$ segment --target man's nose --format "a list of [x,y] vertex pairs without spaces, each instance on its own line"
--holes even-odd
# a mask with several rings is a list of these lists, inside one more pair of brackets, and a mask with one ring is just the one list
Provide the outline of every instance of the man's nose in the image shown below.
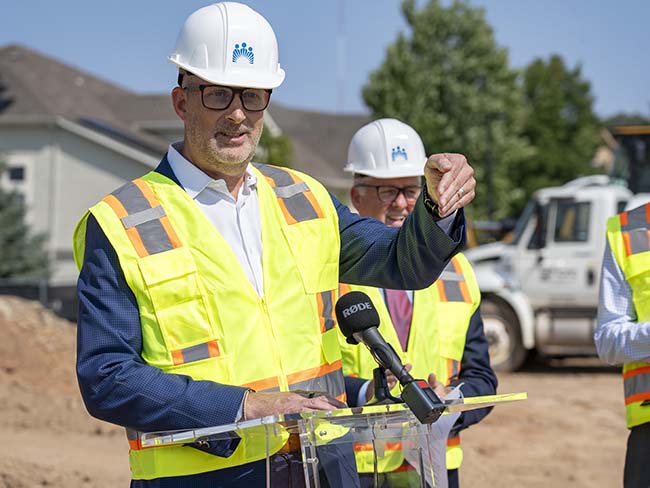
[[240,123],[246,119],[246,114],[242,103],[240,94],[236,93],[238,94],[234,94],[234,97],[230,105],[227,110],[226,118],[236,123]]
[[399,208],[406,208],[408,205],[408,203],[403,190],[400,189],[397,195],[394,200],[393,199],[392,205]]

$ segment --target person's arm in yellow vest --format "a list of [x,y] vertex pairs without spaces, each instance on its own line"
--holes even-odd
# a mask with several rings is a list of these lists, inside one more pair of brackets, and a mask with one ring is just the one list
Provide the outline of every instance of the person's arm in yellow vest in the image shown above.
[[635,362],[650,362],[650,322],[638,322],[636,316],[630,286],[615,259],[607,241],[603,259],[600,286],[598,313],[598,324],[594,334],[594,341],[600,358],[610,364],[619,364]]

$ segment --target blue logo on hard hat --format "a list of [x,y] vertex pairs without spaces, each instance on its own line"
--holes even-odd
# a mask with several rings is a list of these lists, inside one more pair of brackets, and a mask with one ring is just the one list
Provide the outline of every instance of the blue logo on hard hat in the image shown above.
[[393,162],[398,158],[403,156],[404,160],[408,160],[406,149],[399,146],[392,148],[392,150],[391,157]]
[[244,42],[240,45],[236,43],[232,55],[232,62],[236,63],[239,58],[243,57],[247,58],[250,64],[254,64],[254,58],[253,47],[249,46]]

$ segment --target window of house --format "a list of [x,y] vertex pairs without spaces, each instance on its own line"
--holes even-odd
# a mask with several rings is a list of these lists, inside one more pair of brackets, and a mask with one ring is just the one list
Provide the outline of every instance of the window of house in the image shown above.
[[22,166],[12,166],[8,168],[8,176],[10,181],[24,181],[25,177],[25,168]]

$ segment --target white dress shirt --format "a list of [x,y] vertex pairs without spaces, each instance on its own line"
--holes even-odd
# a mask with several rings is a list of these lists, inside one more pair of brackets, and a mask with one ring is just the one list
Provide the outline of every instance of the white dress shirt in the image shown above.
[[174,147],[177,143],[170,146],[167,155],[168,162],[179,182],[227,242],[238,260],[246,276],[260,297],[264,296],[262,266],[262,253],[261,220],[256,187],[257,180],[255,174],[247,168],[245,174],[244,183],[241,187],[236,200],[230,193],[223,179],[215,180],[191,163]]
[[620,364],[640,361],[645,362],[650,362],[650,322],[638,322],[632,298],[632,291],[607,242],[603,260],[599,295],[598,318],[598,325],[594,335],[594,339],[600,358],[611,364]]

